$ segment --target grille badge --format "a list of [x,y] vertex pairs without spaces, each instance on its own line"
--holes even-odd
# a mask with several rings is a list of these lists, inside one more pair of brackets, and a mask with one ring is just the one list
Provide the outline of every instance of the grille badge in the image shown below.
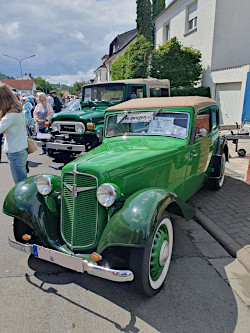
[[63,183],[66,188],[70,191],[71,191],[72,195],[72,198],[76,198],[78,193],[94,189],[96,189],[96,187],[95,186],[89,187],[77,187],[76,185],[72,185],[66,184],[65,182]]

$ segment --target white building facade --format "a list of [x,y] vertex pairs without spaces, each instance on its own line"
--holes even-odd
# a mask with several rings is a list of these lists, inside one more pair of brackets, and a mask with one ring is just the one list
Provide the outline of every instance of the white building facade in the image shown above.
[[165,41],[175,37],[186,46],[191,46],[200,50],[202,54],[203,72],[202,85],[210,87],[211,91],[211,97],[217,101],[221,107],[221,123],[226,126],[234,125],[241,122],[242,109],[246,83],[246,78],[250,68],[250,46],[249,39],[250,21],[249,17],[250,9],[250,1],[242,0],[174,0],[154,19],[155,33],[155,47],[165,44]]

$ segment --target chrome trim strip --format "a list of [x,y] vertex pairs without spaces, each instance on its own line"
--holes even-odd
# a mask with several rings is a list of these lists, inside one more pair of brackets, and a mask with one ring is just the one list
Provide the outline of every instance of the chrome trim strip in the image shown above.
[[[73,200],[73,214],[72,231],[71,244],[68,243],[64,237],[62,233],[62,213],[63,195],[63,186],[61,194],[62,196],[61,205],[60,224],[61,231],[61,235],[66,244],[70,247],[71,250],[76,249],[82,249],[87,248],[91,246],[95,243],[97,235],[98,217],[98,200],[95,201],[97,201],[96,212],[96,220],[95,231],[95,235],[94,239],[92,243],[84,246],[73,246],[73,240],[74,236],[73,229],[74,225],[75,207],[75,197]],[[65,172],[63,176],[63,178],[65,174],[73,174],[74,176],[74,185],[75,183],[75,176],[76,174],[80,175],[84,175],[90,177],[95,178],[96,182],[96,189],[98,189],[98,178],[95,176],[90,174],[78,172],[77,169],[78,165],[82,163],[83,162],[79,162],[75,164],[72,172]]]
[[[82,260],[83,266],[83,271],[82,273],[86,272],[91,275],[112,281],[119,282],[126,282],[134,280],[134,275],[132,271],[128,270],[117,270],[100,266],[90,263],[86,260]],[[23,244],[9,238],[8,241],[10,246],[25,253],[34,254],[33,249],[33,245],[27,244]],[[65,254],[55,250],[53,250],[34,244],[35,246],[39,247],[53,255],[53,252],[57,252],[59,254],[63,257],[67,258],[67,261],[76,257]],[[41,259],[59,265],[55,260],[51,260]],[[60,264],[63,267],[67,267]]]

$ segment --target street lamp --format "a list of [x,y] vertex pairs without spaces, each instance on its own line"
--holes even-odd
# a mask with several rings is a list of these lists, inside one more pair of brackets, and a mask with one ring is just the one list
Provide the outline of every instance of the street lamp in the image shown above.
[[4,54],[3,54],[4,56],[12,58],[18,61],[20,66],[21,77],[22,81],[22,89],[23,87],[23,77],[22,70],[22,66],[21,64],[23,60],[36,56],[37,55],[33,55],[26,57],[25,57],[21,59],[19,59],[15,57]]

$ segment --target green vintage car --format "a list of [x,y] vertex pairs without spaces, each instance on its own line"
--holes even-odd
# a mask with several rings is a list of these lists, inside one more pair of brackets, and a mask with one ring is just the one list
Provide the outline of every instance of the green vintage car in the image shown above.
[[159,290],[165,280],[170,263],[173,244],[173,231],[170,214],[182,215],[187,221],[195,215],[195,209],[184,202],[190,197],[206,182],[213,189],[220,189],[224,181],[225,164],[228,159],[228,149],[226,139],[219,137],[219,111],[216,102],[208,98],[198,97],[171,97],[169,98],[148,98],[130,101],[108,108],[105,114],[105,124],[102,144],[64,167],[61,176],[41,175],[30,177],[19,183],[9,192],[5,200],[3,211],[14,218],[14,240],[9,238],[9,244],[16,249],[33,254],[37,257],[79,272],[83,272],[117,282],[133,281],[138,291],[151,296]]
[[66,156],[70,157],[79,153],[91,150],[100,144],[100,137],[99,133],[103,126],[104,122],[104,113],[108,106],[115,105],[131,99],[150,97],[165,97],[170,95],[170,85],[169,80],[165,79],[160,80],[153,78],[147,79],[134,79],[122,80],[86,85],[83,87],[81,104],[77,101],[59,113],[55,114],[53,118],[50,133],[44,134],[38,133],[37,138],[41,140],[40,145],[47,148],[49,155],[56,158],[62,156]]

